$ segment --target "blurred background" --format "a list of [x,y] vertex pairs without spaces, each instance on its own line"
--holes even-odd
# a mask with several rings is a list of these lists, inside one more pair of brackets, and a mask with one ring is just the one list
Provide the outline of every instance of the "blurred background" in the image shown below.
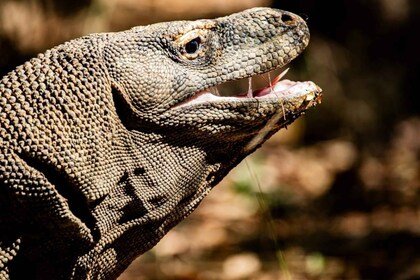
[[192,215],[173,230],[151,251],[137,259],[119,279],[261,279],[420,279],[420,125],[419,56],[420,0],[344,0],[340,1],[290,0],[275,1],[263,0],[167,0],[0,0],[0,75],[4,74],[36,54],[65,41],[92,32],[117,31],[155,22],[182,19],[213,18],[256,6],[269,6],[292,11],[307,19],[311,32],[311,43],[305,52],[292,63],[287,78],[294,80],[313,80],[324,89],[323,103],[310,111],[287,129],[278,133],[259,150],[233,170],[225,180],[217,186]]

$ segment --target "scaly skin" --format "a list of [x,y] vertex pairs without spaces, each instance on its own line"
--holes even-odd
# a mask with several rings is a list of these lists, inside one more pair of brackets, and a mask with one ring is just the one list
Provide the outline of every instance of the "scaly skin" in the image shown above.
[[320,89],[313,84],[302,84],[303,91],[289,92],[281,97],[272,94],[250,97],[215,97],[205,93],[207,88],[229,81],[268,72],[287,64],[308,45],[309,31],[304,21],[294,14],[267,8],[256,8],[218,19],[160,23],[116,33],[94,34],[67,42],[46,52],[18,67],[0,80],[0,279],[114,279],[138,256],[153,247],[166,232],[191,213],[210,190],[238,163],[278,130],[293,121],[307,109],[320,102]]

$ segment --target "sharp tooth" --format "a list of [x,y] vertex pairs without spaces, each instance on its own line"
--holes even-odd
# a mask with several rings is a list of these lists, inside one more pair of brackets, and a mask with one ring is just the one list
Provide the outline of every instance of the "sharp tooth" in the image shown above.
[[270,92],[270,93],[274,93],[272,84],[271,77],[270,73],[267,73],[269,82]]
[[290,68],[286,68],[282,73],[281,72],[279,76],[278,76],[280,80],[283,76],[285,76],[286,75]]
[[252,98],[253,97],[252,84],[252,77],[249,77],[248,79],[248,83],[249,87],[248,89],[247,96],[248,98]]
[[215,95],[218,96],[220,96],[220,94],[217,87],[214,87],[215,91]]
[[290,68],[288,68],[286,69],[275,78],[270,84],[272,86],[274,85],[286,75]]
[[216,96],[220,96],[220,94],[216,86],[212,87],[211,86],[208,90],[210,93]]

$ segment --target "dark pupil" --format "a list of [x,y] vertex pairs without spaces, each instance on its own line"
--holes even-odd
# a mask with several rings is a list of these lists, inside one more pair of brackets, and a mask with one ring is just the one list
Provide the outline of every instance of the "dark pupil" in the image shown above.
[[200,38],[196,38],[192,40],[185,45],[185,49],[187,53],[191,54],[195,53],[198,49],[200,44]]

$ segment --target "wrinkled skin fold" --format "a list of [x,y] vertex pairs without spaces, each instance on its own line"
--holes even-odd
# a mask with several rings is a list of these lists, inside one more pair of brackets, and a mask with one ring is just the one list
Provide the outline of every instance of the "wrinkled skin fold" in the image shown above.
[[208,89],[228,81],[251,77],[282,67],[302,52],[309,42],[309,32],[305,22],[293,13],[266,8],[255,8],[221,18],[205,20],[169,22],[137,27],[125,32],[94,34],[67,42],[33,58],[3,77],[0,85],[0,279],[115,279],[138,256],[150,249],[174,226],[189,215],[216,184],[235,166],[279,129],[291,123],[304,112],[320,102],[321,90],[311,82],[276,81],[263,89],[232,97],[222,97],[209,94]]

